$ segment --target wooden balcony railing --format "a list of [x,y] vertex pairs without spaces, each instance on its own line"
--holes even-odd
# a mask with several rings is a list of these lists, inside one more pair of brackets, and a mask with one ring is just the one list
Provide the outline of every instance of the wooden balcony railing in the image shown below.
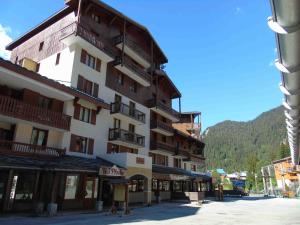
[[7,116],[38,123],[39,123],[53,127],[66,130],[70,130],[71,116],[65,115],[61,113],[49,110],[28,104],[18,100],[6,96],[0,95],[0,114]]
[[150,150],[157,150],[161,149],[169,152],[175,154],[175,146],[173,145],[168,144],[160,142],[153,140],[150,143]]
[[64,149],[55,148],[44,146],[35,145],[22,143],[18,142],[4,140],[0,140],[0,153],[17,155],[26,156],[44,156],[59,157],[65,154],[66,150]]
[[141,135],[139,135],[135,133],[129,132],[129,131],[118,128],[112,128],[114,129],[109,129],[109,140],[112,141],[116,140],[125,142],[133,144],[139,146],[144,147],[145,145],[145,137]]
[[153,108],[156,107],[177,118],[179,118],[179,113],[175,110],[167,106],[161,102],[156,100],[157,99],[150,99],[148,102],[148,106],[149,108]]
[[140,122],[145,123],[145,113],[142,112],[134,108],[129,108],[131,107],[123,103],[117,102],[113,103],[111,103],[110,108],[110,110],[111,114],[118,113],[120,113],[136,120]]
[[151,82],[151,78],[150,74],[149,74],[144,70],[140,67],[132,62],[126,57],[125,56],[122,60],[122,57],[117,57],[113,64],[115,66],[120,65],[120,64],[126,67],[141,78],[150,83]]
[[157,120],[151,120],[150,123],[150,128],[153,129],[158,128],[162,129],[171,133],[175,132],[174,131],[173,127],[161,121]]
[[[141,48],[139,44],[134,41],[127,36],[125,36],[125,45],[126,45],[136,52],[137,54],[145,60],[149,62],[151,62],[151,59],[149,55]],[[124,38],[124,36],[122,35],[120,35],[114,38],[114,44],[117,45],[123,42]]]
[[60,30],[60,39],[62,39],[74,34],[79,36],[85,40],[99,49],[104,52],[112,58],[116,58],[117,52],[109,42],[109,41],[102,37],[96,35],[89,31],[83,24],[75,22],[74,22]]

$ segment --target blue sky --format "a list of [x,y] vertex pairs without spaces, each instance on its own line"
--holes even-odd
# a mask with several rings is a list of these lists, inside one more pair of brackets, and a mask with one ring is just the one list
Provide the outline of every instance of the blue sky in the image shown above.
[[[151,0],[104,0],[110,5],[149,28],[169,59],[166,70],[183,95],[182,102],[183,111],[197,110],[202,112],[203,126],[206,128],[224,120],[248,121],[254,118],[262,112],[268,110],[281,104],[282,95],[279,90],[278,85],[280,77],[272,62],[277,57],[274,35],[268,27],[266,20],[271,14],[268,0],[184,0]],[[4,43],[17,37],[39,23],[64,6],[64,0],[42,0],[42,6],[40,0],[16,0],[5,2],[5,7],[0,7],[0,55],[4,56],[3,47]],[[178,109],[178,105],[176,101],[173,108]]]

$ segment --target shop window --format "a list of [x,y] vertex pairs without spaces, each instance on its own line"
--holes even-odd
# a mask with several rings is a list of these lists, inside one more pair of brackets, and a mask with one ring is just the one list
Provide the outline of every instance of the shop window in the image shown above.
[[154,179],[152,181],[152,190],[157,190],[157,181],[158,180]]
[[132,192],[143,192],[144,190],[144,180],[131,180],[129,184],[129,191]]
[[33,128],[31,138],[30,144],[35,145],[39,145],[46,146],[47,142],[48,135],[48,131],[36,128]]
[[173,190],[176,192],[182,192],[182,188],[181,183],[180,181],[174,181],[173,184]]
[[97,198],[98,182],[98,178],[89,178],[86,180],[85,193],[85,198]]
[[163,181],[161,182],[162,186],[161,184],[161,189],[159,190],[164,191],[169,191],[170,189],[170,182],[168,181]]
[[[18,200],[32,200],[33,194],[34,185],[35,181],[35,176],[34,174],[20,173],[22,174],[15,175],[13,178],[13,186],[11,192],[11,196],[12,194],[16,197],[13,199]],[[13,193],[14,191],[15,189],[15,193]]]
[[66,177],[65,194],[64,199],[75,199],[76,197],[77,189],[78,185],[79,177],[78,175],[70,175]]

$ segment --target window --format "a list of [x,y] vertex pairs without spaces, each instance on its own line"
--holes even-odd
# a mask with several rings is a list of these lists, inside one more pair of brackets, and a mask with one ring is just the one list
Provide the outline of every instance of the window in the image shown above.
[[79,121],[80,120],[84,122],[90,123],[91,118],[90,114],[91,116],[91,110],[87,108],[83,107],[80,107]]
[[181,167],[182,160],[179,158],[174,158],[174,167],[178,168],[182,168]]
[[196,171],[196,165],[192,165],[191,168],[192,171]]
[[137,93],[137,84],[135,81],[131,83],[129,87],[129,90],[132,92]]
[[114,118],[114,128],[121,128],[121,120]]
[[92,56],[88,54],[87,55],[85,64],[90,67],[94,69],[95,67],[95,57]]
[[16,56],[15,60],[15,64],[19,63],[18,62],[18,56]]
[[44,42],[41,42],[39,45],[39,51],[42,51],[43,50]]
[[22,173],[14,175],[13,180],[12,191],[14,188],[15,192],[16,193],[13,193],[15,201],[16,200],[23,200],[21,201],[28,200],[32,200],[33,194],[34,184],[35,178],[34,174],[30,173]]
[[96,71],[100,72],[101,66],[101,60],[89,54],[83,49],[82,48],[81,55],[81,62],[85,64],[91,68],[96,70]]
[[131,133],[135,133],[135,126],[133,124],[129,124],[129,132]]
[[86,153],[91,155],[93,154],[94,144],[94,139],[84,137],[72,134],[71,135],[70,151],[73,152]]
[[40,107],[46,109],[51,109],[52,103],[52,99],[42,96],[39,96],[38,101],[38,107]]
[[100,23],[100,17],[99,16],[94,14],[93,12],[91,15],[92,21],[93,19],[96,23]]
[[129,184],[129,192],[143,192],[144,190],[144,180],[140,179],[138,180],[131,180]]
[[123,85],[124,83],[124,75],[122,73],[118,73],[117,75],[117,79],[116,80],[119,85]]
[[107,153],[119,153],[120,152],[119,149],[119,145],[111,144],[109,143],[107,147]]
[[130,101],[129,104],[129,115],[134,117],[135,115],[135,103]]
[[64,199],[75,199],[76,197],[77,189],[79,180],[79,176],[77,175],[68,175],[66,178],[65,192]]
[[122,101],[122,97],[119,95],[115,94],[115,102],[117,103],[121,103]]
[[33,128],[31,138],[30,144],[35,145],[39,145],[46,146],[47,143],[48,131],[39,129],[37,128]]
[[56,58],[55,66],[56,65],[58,65],[60,60],[60,53],[57,53]]
[[168,120],[164,117],[162,117],[162,120],[165,124],[167,121]]
[[182,186],[180,181],[174,181],[173,184],[173,190],[176,192],[182,192]]
[[169,191],[170,189],[170,182],[168,181],[162,181],[161,184],[163,185],[160,186],[160,190],[163,191]]
[[[79,90],[84,92],[90,95],[92,95],[93,89],[93,85],[95,90],[95,85],[90,81],[84,78],[83,76],[79,75],[78,74],[78,78],[77,87]],[[95,92],[94,94],[96,94]]]
[[87,143],[88,141],[86,137],[83,137],[77,136],[76,141],[76,148],[75,148],[78,152],[85,153],[86,153],[87,149]]

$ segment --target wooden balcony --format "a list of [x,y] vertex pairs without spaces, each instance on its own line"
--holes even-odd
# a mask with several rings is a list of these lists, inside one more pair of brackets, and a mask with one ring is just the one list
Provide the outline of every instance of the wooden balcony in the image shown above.
[[150,74],[149,74],[139,66],[126,57],[122,58],[123,57],[117,57],[113,64],[117,69],[125,74],[137,82],[146,87],[150,86],[151,84],[151,78]]
[[175,110],[169,107],[161,102],[156,100],[157,99],[150,99],[147,104],[149,108],[159,114],[160,114],[169,119],[173,121],[171,122],[178,122],[179,120],[179,113]]
[[71,116],[65,115],[61,113],[34,106],[12,98],[6,96],[0,95],[0,114],[18,119],[34,122],[53,127],[69,131],[70,129]]
[[145,137],[141,135],[134,133],[118,128],[111,128],[113,129],[109,129],[109,141],[115,144],[120,145],[126,146],[130,148],[138,148],[145,147]]
[[[121,114],[119,115],[123,118],[120,119],[131,120],[135,120],[131,122],[138,122],[138,124],[145,124],[145,113],[142,112],[134,108],[131,108],[127,105],[123,103],[117,102],[113,102],[115,103],[111,103],[110,108],[110,113],[113,114]],[[125,118],[122,117],[125,116]]]
[[[76,36],[81,38],[92,45],[106,54],[111,60],[114,59],[117,54],[117,52],[109,41],[102,37],[93,33],[86,28],[87,26],[84,24],[76,22],[74,22],[60,30],[60,38],[65,44],[70,45],[76,42],[77,43],[81,43],[81,40],[77,39],[76,40]],[[83,47],[87,47],[88,48],[89,47],[84,44],[86,43],[82,43]]]
[[0,154],[9,154],[23,156],[35,156],[39,157],[43,156],[48,157],[59,157],[64,155],[66,151],[65,149],[54,148],[45,146],[34,145],[17,142],[4,140],[0,140]]
[[151,120],[150,123],[150,129],[155,132],[160,133],[166,136],[173,136],[174,132],[174,130],[172,126],[165,123],[161,121],[157,120]]
[[124,52],[137,62],[146,68],[149,68],[150,66],[151,59],[149,55],[140,47],[140,45],[133,40],[127,35],[125,37],[122,35],[120,35],[114,38],[114,42],[115,46],[121,50],[123,49],[123,41],[124,43]]
[[173,154],[174,156],[176,152],[175,151],[175,146],[173,145],[168,144],[161,142],[155,141],[157,140],[153,140],[151,141],[150,142],[150,150],[153,152],[157,152],[162,151]]

